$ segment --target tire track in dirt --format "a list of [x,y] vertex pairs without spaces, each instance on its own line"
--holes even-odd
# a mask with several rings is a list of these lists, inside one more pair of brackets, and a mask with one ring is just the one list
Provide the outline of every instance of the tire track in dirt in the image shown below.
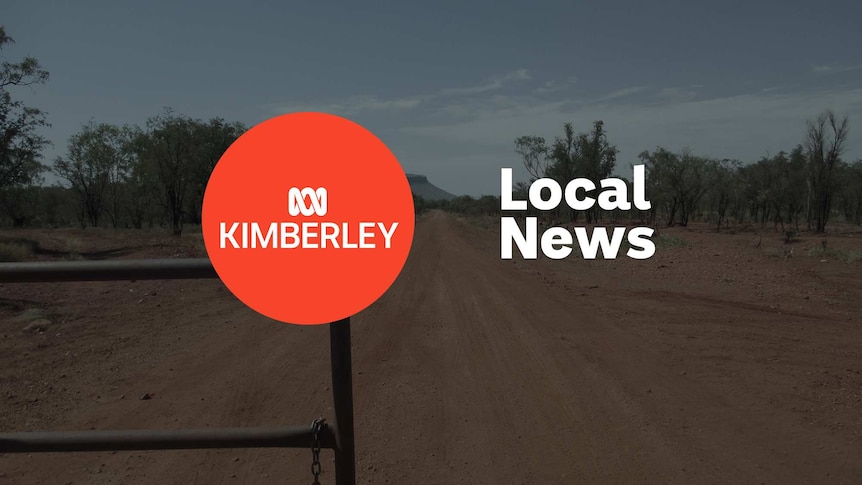
[[[433,213],[419,220],[410,259],[390,291],[352,321],[358,479],[359,483],[819,483],[851,483],[861,475],[860,445],[822,428],[804,425],[797,417],[746,392],[751,381],[741,374],[739,385],[680,372],[680,362],[635,331],[631,322],[651,296],[602,287],[597,298],[583,298],[547,281],[546,272],[529,273],[500,258],[495,233],[466,226],[449,215]],[[222,316],[236,323],[208,335],[186,338],[191,346],[122,381],[118,387],[128,397],[69,415],[65,428],[153,428],[301,424],[321,414],[333,416],[329,384],[328,328],[283,326],[238,307]],[[11,483],[308,483],[309,450],[230,450],[208,451],[12,456],[0,457],[0,468]],[[723,303],[673,294],[672,311],[711,331],[696,316],[721,311]],[[735,306],[733,318],[754,320],[765,314],[762,307]],[[323,452],[324,483],[332,483],[331,453]],[[137,400],[141,391],[154,392],[153,400]],[[586,272],[577,281],[587,284],[591,274]]]
[[[751,403],[679,373],[677,366],[638,337],[592,312],[589,304],[573,319],[570,295],[554,290],[535,291],[542,287],[507,269],[489,254],[471,250],[471,236],[463,239],[447,219],[430,220],[434,234],[446,234],[447,249],[439,278],[427,283],[440,297],[436,313],[454,320],[427,340],[429,365],[445,362],[440,372],[447,372],[446,386],[428,398],[449,403],[449,415],[490,414],[491,418],[474,425],[460,425],[445,433],[446,425],[436,421],[423,436],[433,445],[417,446],[409,454],[420,456],[446,446],[434,440],[435,433],[456,442],[469,426],[473,450],[493,450],[501,455],[488,457],[493,465],[474,469],[475,462],[453,463],[459,477],[488,484],[504,480],[522,483],[565,477],[595,480],[721,481],[776,480],[785,483],[800,481],[800,477],[855,476],[859,465],[846,461],[852,444],[797,426],[765,406],[751,407]],[[568,431],[570,455],[548,447],[543,418],[556,413],[557,425]],[[499,426],[500,422],[510,423],[516,415],[533,431],[523,443],[511,442],[518,430]],[[468,394],[498,399],[481,405],[474,400],[452,403],[444,396]],[[535,396],[533,409],[519,407],[524,395]],[[831,442],[834,456],[824,452],[823,442]],[[417,424],[406,421],[397,426],[417,430]],[[421,475],[407,475],[403,481],[420,480]],[[509,376],[510,382],[501,381],[499,375]]]

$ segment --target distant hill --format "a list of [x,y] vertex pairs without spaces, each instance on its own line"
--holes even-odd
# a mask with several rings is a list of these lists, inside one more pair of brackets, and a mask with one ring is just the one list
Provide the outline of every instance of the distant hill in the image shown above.
[[426,176],[415,174],[406,174],[413,194],[422,198],[427,201],[450,200],[455,198],[456,196],[436,186],[429,182]]

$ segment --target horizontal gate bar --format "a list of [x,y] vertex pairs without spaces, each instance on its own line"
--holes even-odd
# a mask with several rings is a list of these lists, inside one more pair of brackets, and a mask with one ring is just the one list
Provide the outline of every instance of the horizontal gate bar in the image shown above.
[[[188,430],[129,430],[50,432],[22,432],[0,433],[0,453],[67,452],[188,449],[289,447],[294,448],[310,448],[312,444],[312,426],[308,425],[270,428],[223,428]],[[321,448],[334,449],[336,445],[334,436],[330,428],[324,425],[318,436]]]
[[177,279],[194,279],[219,278],[208,258],[177,258],[175,259],[149,259],[125,260],[40,262],[0,263],[0,283],[96,281]]

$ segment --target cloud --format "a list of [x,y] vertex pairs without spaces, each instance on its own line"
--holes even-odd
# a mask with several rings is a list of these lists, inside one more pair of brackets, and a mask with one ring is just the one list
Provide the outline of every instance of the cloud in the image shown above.
[[527,70],[522,68],[505,74],[501,76],[493,77],[487,82],[476,86],[456,88],[449,88],[443,89],[436,93],[429,96],[430,98],[434,98],[446,96],[458,96],[480,94],[501,89],[507,84],[514,82],[530,80],[531,76]]
[[[439,185],[453,192],[475,194],[499,194],[499,167],[512,167],[521,179],[526,177],[513,147],[513,139],[523,135],[538,135],[550,140],[562,135],[563,123],[572,122],[577,131],[587,131],[594,120],[603,120],[611,142],[620,149],[616,169],[620,175],[630,175],[629,164],[638,163],[638,153],[660,146],[673,150],[689,147],[696,154],[720,158],[735,158],[749,163],[768,153],[790,150],[804,139],[806,120],[831,107],[840,115],[848,115],[852,121],[862,119],[862,87],[830,90],[766,93],[756,92],[709,98],[672,97],[658,104],[651,100],[676,91],[659,89],[644,92],[644,99],[639,103],[607,101],[588,104],[580,104],[559,100],[540,100],[535,95],[483,101],[475,100],[470,119],[450,123],[414,124],[399,128],[404,148],[399,156],[410,164],[411,170],[432,176]],[[844,155],[845,160],[855,160],[862,157],[862,136],[853,136],[851,132]],[[421,145],[427,149],[413,151],[411,144]]]
[[591,100],[591,102],[601,102],[613,100],[630,96],[630,95],[642,92],[648,89],[648,86],[635,86],[617,90],[612,92],[608,94],[595,99]]
[[661,89],[657,95],[660,98],[672,102],[692,101],[698,95],[698,88],[703,87],[699,85],[693,85],[695,86],[683,87],[670,87]]
[[495,76],[480,84],[469,86],[441,89],[435,92],[398,98],[384,98],[374,95],[361,95],[351,96],[335,101],[327,101],[295,103],[291,102],[270,106],[270,109],[280,113],[303,111],[319,111],[342,114],[348,116],[378,112],[394,113],[412,110],[439,98],[468,97],[488,93],[499,90],[512,83],[530,80],[531,76],[526,69],[521,68],[501,75]]
[[[629,163],[636,163],[640,152],[660,146],[673,150],[689,147],[697,154],[721,158],[736,158],[748,163],[766,154],[791,149],[803,140],[806,120],[829,108],[854,120],[862,119],[862,89],[854,85],[825,87],[800,84],[768,85],[753,83],[745,85],[744,91],[729,95],[725,86],[690,85],[657,87],[635,85],[589,96],[568,91],[578,80],[534,80],[526,69],[519,69],[470,85],[395,98],[370,95],[349,97],[335,101],[302,105],[305,109],[322,110],[352,116],[376,113],[381,114],[374,121],[396,147],[406,170],[427,175],[453,193],[494,193],[499,189],[493,175],[506,165],[518,169],[520,163],[513,151],[513,139],[523,135],[539,135],[550,141],[562,134],[563,123],[572,122],[577,131],[587,131],[595,120],[603,120],[611,142],[619,148],[618,171],[625,176]],[[853,161],[862,155],[862,137],[850,136],[844,158]],[[830,66],[828,73],[850,66]]]
[[862,63],[849,64],[830,63],[832,64],[817,65],[811,67],[811,71],[817,74],[834,74],[852,71],[862,69]]
[[318,111],[332,113],[339,113],[348,116],[371,112],[394,112],[412,109],[418,106],[423,100],[419,97],[408,97],[389,99],[382,99],[373,95],[359,95],[332,102],[304,103],[289,103],[285,105],[280,105],[275,109],[280,112]]
[[760,93],[764,94],[777,92],[780,91],[788,89],[791,86],[783,85],[775,85],[777,86],[772,86],[761,89]]
[[578,77],[572,76],[562,81],[548,80],[541,86],[533,90],[531,94],[538,95],[544,95],[563,91],[571,87],[577,83]]
[[[829,107],[856,120],[862,117],[862,88],[785,94],[744,94],[706,99],[691,99],[681,98],[662,104],[616,104],[604,102],[573,107],[565,102],[538,102],[533,98],[509,99],[506,104],[495,103],[476,109],[473,119],[457,123],[407,126],[400,129],[407,136],[428,137],[449,143],[478,144],[501,147],[500,153],[508,153],[513,138],[526,134],[536,134],[551,139],[561,133],[563,123],[572,121],[577,129],[586,131],[594,120],[603,119],[611,140],[621,148],[621,161],[634,161],[639,152],[660,145],[674,150],[689,145],[695,151],[709,156],[739,158],[746,161],[758,157],[766,150],[774,151],[790,149],[802,140],[806,120]],[[848,146],[848,157],[862,156],[862,144],[856,142]],[[656,94],[668,93],[663,89]]]

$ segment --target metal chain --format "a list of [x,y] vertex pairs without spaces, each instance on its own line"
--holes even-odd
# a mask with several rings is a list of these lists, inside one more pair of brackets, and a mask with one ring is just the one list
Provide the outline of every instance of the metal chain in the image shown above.
[[322,418],[318,418],[313,421],[312,426],[313,435],[312,440],[312,449],[313,459],[311,469],[313,476],[313,480],[312,485],[320,485],[319,478],[321,471],[321,465],[319,460],[320,448],[319,438],[318,434],[323,427],[325,420]]

